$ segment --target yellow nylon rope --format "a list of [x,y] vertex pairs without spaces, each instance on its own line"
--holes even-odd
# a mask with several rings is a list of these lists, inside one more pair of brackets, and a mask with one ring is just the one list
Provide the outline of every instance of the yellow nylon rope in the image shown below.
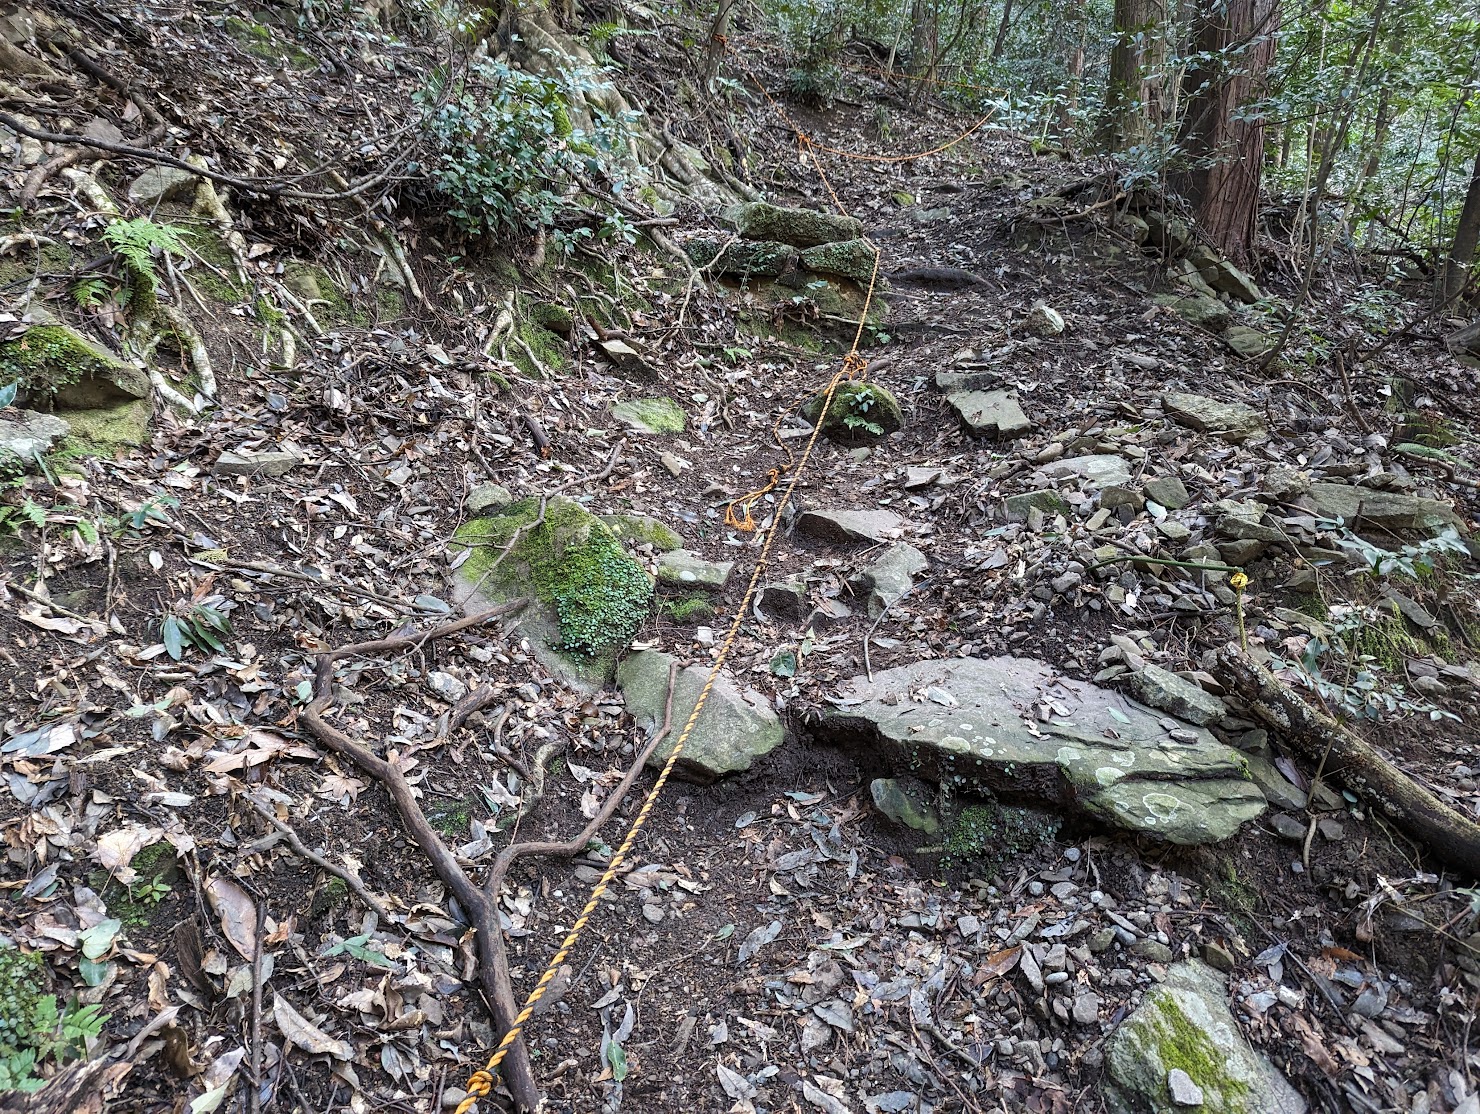
[[[687,743],[744,622],[763,573],[784,512],[790,502],[816,446],[838,387],[844,382],[858,379],[867,366],[859,350],[877,286],[880,258],[879,248],[870,241],[875,257],[851,347],[827,385],[820,415],[777,501],[769,529],[765,531],[747,587],[693,707],[650,791],[581,911],[541,975],[512,1024],[483,1067],[468,1078],[466,1096],[456,1109],[456,1114],[468,1114],[492,1089],[495,1072],[523,1031],[553,979],[578,942],[602,898],[633,847]],[[797,135],[839,211],[848,213],[833,189],[817,157],[817,146],[798,129],[780,106],[766,94],[768,100]],[[779,484],[780,470],[773,470],[770,484],[732,504],[727,513],[727,523],[734,517],[752,524],[751,506]],[[740,507],[744,514],[735,517],[735,507]]]

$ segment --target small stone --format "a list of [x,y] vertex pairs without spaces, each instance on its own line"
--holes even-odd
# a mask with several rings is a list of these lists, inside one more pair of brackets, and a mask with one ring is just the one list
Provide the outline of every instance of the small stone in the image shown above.
[[800,254],[800,262],[803,268],[811,272],[836,276],[851,280],[862,286],[868,284],[875,271],[878,255],[877,250],[868,239],[856,238],[848,240],[826,243],[803,250]]
[[806,610],[807,592],[805,582],[790,579],[789,581],[768,583],[761,587],[755,607],[758,617],[768,620],[796,621],[803,618]]
[[1055,336],[1064,332],[1066,327],[1064,319],[1058,311],[1040,301],[1031,308],[1027,316],[1026,325],[1029,331],[1039,336]]
[[1287,813],[1275,813],[1270,818],[1270,824],[1276,833],[1285,839],[1298,842],[1304,839],[1307,831],[1306,826],[1295,817]]
[[467,1097],[467,1092],[455,1086],[451,1086],[444,1089],[441,1100],[443,1109],[455,1110]]
[[227,451],[220,454],[213,468],[214,474],[225,476],[266,476],[276,478],[285,475],[300,463],[301,459],[296,453],[285,451]]
[[1182,296],[1169,294],[1160,295],[1153,299],[1159,305],[1167,307],[1190,324],[1214,333],[1222,332],[1232,321],[1232,314],[1228,307],[1216,298],[1205,295]]
[[1089,488],[1098,489],[1127,485],[1131,479],[1130,465],[1123,457],[1113,454],[1094,454],[1057,460],[1042,467],[1038,470],[1051,481],[1060,482],[1073,479],[1082,479]]
[[664,917],[664,913],[661,907],[654,904],[644,904],[641,908],[642,914],[646,920],[652,923],[658,923],[662,921]]
[[1116,929],[1112,927],[1098,930],[1088,938],[1087,945],[1091,953],[1100,954],[1106,951],[1116,942],[1117,936]]
[[1101,1000],[1098,995],[1091,993],[1083,993],[1075,998],[1072,1009],[1072,1015],[1075,1022],[1082,1025],[1094,1024],[1098,1019]]
[[1035,463],[1050,463],[1061,458],[1067,449],[1062,441],[1052,441],[1034,456]]
[[1138,513],[1146,507],[1146,497],[1141,493],[1130,488],[1119,486],[1110,486],[1102,489],[1100,499],[1102,508],[1114,510],[1123,507],[1128,508],[1133,514]]
[[657,570],[657,578],[660,584],[672,587],[696,588],[711,591],[719,591],[724,588],[734,568],[734,562],[712,562],[682,549],[666,551],[659,559]]
[[1232,324],[1223,330],[1221,336],[1225,343],[1239,356],[1247,360],[1257,359],[1264,356],[1278,345],[1278,341],[1273,337],[1257,329],[1240,324]]
[[876,618],[888,607],[903,597],[913,587],[914,577],[928,569],[928,561],[922,552],[907,543],[897,542],[888,547],[877,560],[849,582],[856,593],[868,593],[868,609],[870,616]]
[[1202,1090],[1183,1069],[1176,1068],[1169,1070],[1167,1080],[1168,1090],[1173,1102],[1180,1106],[1201,1106],[1204,1102],[1204,1094]]
[[974,938],[981,928],[981,921],[976,917],[968,914],[958,918],[956,925],[957,931],[966,939]]
[[1189,504],[1191,497],[1184,483],[1177,476],[1157,476],[1145,482],[1145,492],[1147,497],[1169,510],[1180,510]]
[[1148,938],[1136,941],[1131,947],[1131,953],[1136,956],[1152,962],[1163,963],[1172,963],[1174,954],[1169,946],[1153,939]]
[[1063,595],[1068,593],[1079,586],[1082,581],[1082,574],[1075,571],[1069,571],[1051,580],[1051,586],[1056,594]]
[[1170,541],[1175,542],[1184,542],[1192,535],[1189,527],[1182,523],[1168,519],[1157,523],[1156,528],[1159,533]]
[[1204,945],[1203,954],[1204,961],[1214,969],[1229,973],[1233,971],[1236,965],[1236,959],[1230,951],[1215,941],[1209,941]]
[[501,484],[485,483],[475,486],[468,495],[465,505],[467,512],[474,514],[479,514],[491,508],[501,508],[511,505],[515,500],[511,492]]
[[926,783],[914,778],[903,777],[891,779],[875,779],[870,786],[871,797],[879,811],[896,824],[930,835],[940,831],[940,817],[931,801],[931,793]]
[[660,463],[673,477],[680,477],[686,469],[693,466],[670,452],[665,452],[660,455]]
[[441,671],[432,671],[427,674],[427,682],[430,688],[440,697],[450,703],[458,703],[468,692],[467,684],[454,675]]
[[1047,489],[1016,494],[1007,497],[1004,502],[1005,509],[1009,521],[1024,522],[1029,520],[1030,511],[1036,510],[1043,513],[1068,515],[1072,513],[1069,505],[1057,492]]
[[1341,841],[1344,837],[1344,826],[1337,820],[1330,818],[1323,818],[1317,822],[1317,828],[1323,837],[1331,841]]

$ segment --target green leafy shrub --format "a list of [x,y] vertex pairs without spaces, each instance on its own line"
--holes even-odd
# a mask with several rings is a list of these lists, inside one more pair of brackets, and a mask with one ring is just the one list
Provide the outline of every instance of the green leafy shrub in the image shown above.
[[548,75],[527,73],[501,62],[483,61],[453,89],[447,90],[444,76],[417,96],[432,151],[427,170],[435,187],[448,204],[447,216],[470,234],[498,234],[551,225],[564,200],[564,187],[579,174],[613,174],[613,156],[626,142],[627,120],[599,114],[592,135],[573,128],[568,107],[577,96],[600,85],[593,71],[574,70]]

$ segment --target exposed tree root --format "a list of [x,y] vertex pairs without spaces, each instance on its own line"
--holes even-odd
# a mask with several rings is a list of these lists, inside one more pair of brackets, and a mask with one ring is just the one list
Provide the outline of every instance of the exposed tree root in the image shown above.
[[1321,766],[1384,810],[1398,827],[1427,846],[1433,855],[1468,878],[1480,878],[1480,826],[1436,797],[1386,760],[1371,746],[1304,701],[1230,642],[1216,653],[1222,674],[1256,719],[1311,762]]
[[[579,835],[570,841],[515,843],[498,855],[482,888],[477,885],[428,822],[399,764],[393,758],[383,758],[325,721],[322,715],[334,701],[335,663],[341,659],[417,649],[430,642],[520,611],[528,601],[520,599],[438,626],[420,635],[396,636],[342,647],[316,657],[313,699],[300,715],[307,730],[329,749],[346,758],[387,788],[406,830],[473,924],[479,986],[491,1011],[499,1037],[510,1028],[519,1010],[508,972],[508,960],[498,912],[499,888],[512,863],[528,855],[573,855],[584,849],[603,823],[609,820],[670,728],[674,685],[671,672],[663,728],[643,747],[619,785],[608,795],[598,814]],[[518,1110],[535,1110],[541,1099],[523,1040],[514,1043],[502,1065],[504,1081]],[[490,695],[480,688],[449,719],[449,731],[462,724],[471,713],[488,702]],[[537,792],[543,780],[530,779]],[[538,796],[527,807],[538,805]]]

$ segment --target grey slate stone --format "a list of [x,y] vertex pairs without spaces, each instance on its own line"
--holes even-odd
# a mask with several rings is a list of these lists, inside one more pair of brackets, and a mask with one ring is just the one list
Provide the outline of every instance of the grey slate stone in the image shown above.
[[906,521],[890,510],[814,509],[801,512],[795,523],[795,532],[827,542],[883,542],[897,538],[902,532]]
[[1122,457],[1112,454],[1094,454],[1060,459],[1039,466],[1038,471],[1052,480],[1061,482],[1072,479],[1084,479],[1091,488],[1119,487],[1131,483],[1131,471],[1129,463]]
[[[778,747],[784,739],[783,724],[760,693],[742,693],[731,675],[722,672],[715,682],[675,768],[675,774],[706,784],[724,775],[749,769],[755,760]],[[625,658],[616,669],[616,681],[634,718],[650,738],[663,723],[672,654],[642,650]],[[691,714],[710,670],[706,666],[692,665],[679,671],[675,679],[672,715],[674,729],[649,760],[649,766],[660,769],[671,752],[680,728]]]
[[858,593],[868,593],[868,610],[871,618],[876,618],[886,608],[904,596],[913,587],[914,577],[928,569],[928,562],[924,554],[908,543],[896,542],[888,547],[877,559],[850,582],[850,586]]
[[1149,664],[1123,678],[1127,687],[1144,703],[1201,726],[1217,722],[1227,714],[1228,708],[1221,699],[1207,692],[1197,685],[1159,666]]
[[[1023,657],[923,661],[852,679],[818,721],[818,735],[835,743],[867,747],[874,756],[883,753],[933,779],[946,775],[978,778],[987,789],[1019,799],[1032,797],[1063,809],[1085,813],[1106,823],[1181,844],[1207,843],[1226,838],[1265,810],[1264,796],[1243,772],[1243,757],[1199,727],[1185,726],[1174,740],[1161,723],[1165,715],[1103,688],[1064,677],[1044,663]],[[1064,715],[1054,714],[1045,723],[1024,714],[1050,692]]]
[[1436,534],[1447,526],[1459,526],[1463,523],[1448,504],[1434,500],[1337,483],[1312,483],[1307,497],[1318,515],[1328,518],[1339,518],[1352,527],[1364,524],[1392,530],[1411,530]]
[[935,834],[941,829],[940,817],[931,800],[933,794],[928,785],[916,778],[903,777],[895,779],[875,779],[870,786],[872,799],[879,811],[896,824],[928,834]]
[[946,397],[948,402],[957,412],[963,425],[973,433],[981,435],[1018,435],[1030,431],[1033,425],[1022,409],[1015,392],[1004,390],[959,390],[950,392]]
[[18,420],[0,420],[0,475],[13,470],[26,468],[68,434],[70,428],[66,421],[55,416],[21,409]]
[[1188,392],[1168,392],[1162,395],[1162,404],[1167,415],[1179,423],[1200,432],[1214,433],[1236,443],[1266,432],[1265,419],[1260,412],[1244,404],[1219,400]]
[[212,469],[216,475],[231,476],[256,476],[281,477],[301,463],[301,458],[295,453],[289,451],[267,450],[254,452],[240,451],[228,451],[221,453]]
[[1180,478],[1173,476],[1159,476],[1148,480],[1145,485],[1145,492],[1148,498],[1169,510],[1177,510],[1187,506],[1191,499],[1189,492]]

